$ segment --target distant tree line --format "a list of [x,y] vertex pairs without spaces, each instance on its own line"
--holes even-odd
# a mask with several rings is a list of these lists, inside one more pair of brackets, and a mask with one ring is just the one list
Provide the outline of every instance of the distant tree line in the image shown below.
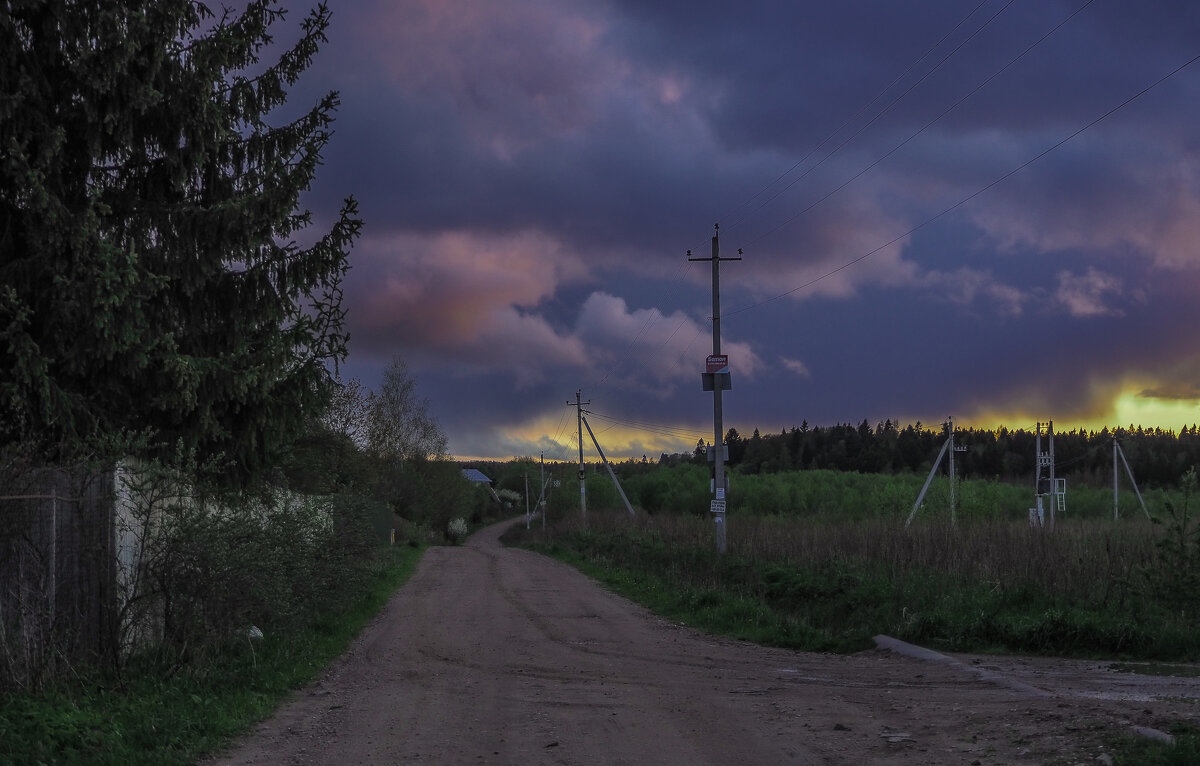
[[[857,425],[810,426],[806,421],[777,433],[761,434],[757,427],[748,439],[732,428],[726,433],[730,467],[744,475],[798,470],[823,469],[869,473],[929,472],[948,433],[946,426],[930,430],[919,422],[902,427],[888,419],[873,426],[866,419]],[[1179,432],[1135,426],[1097,431],[1075,430],[1055,433],[1055,474],[1092,484],[1111,482],[1114,438],[1118,441],[1140,486],[1174,486],[1189,467],[1200,464],[1200,435],[1195,424],[1182,427]],[[956,446],[967,449],[956,454],[956,473],[963,478],[991,478],[1007,481],[1032,481],[1036,456],[1036,431],[1001,427],[995,430],[971,428],[955,430]],[[706,444],[701,439],[691,454],[661,455],[659,464],[707,463]],[[1042,451],[1048,450],[1048,439],[1043,431]]]

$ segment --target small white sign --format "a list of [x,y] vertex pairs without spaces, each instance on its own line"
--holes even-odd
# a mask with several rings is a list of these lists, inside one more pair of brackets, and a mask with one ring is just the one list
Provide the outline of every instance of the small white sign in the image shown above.
[[717,500],[724,501],[725,499],[725,487],[717,487],[715,491],[716,497]]
[[726,513],[726,501],[722,499],[713,499],[710,504],[710,512],[715,513]]

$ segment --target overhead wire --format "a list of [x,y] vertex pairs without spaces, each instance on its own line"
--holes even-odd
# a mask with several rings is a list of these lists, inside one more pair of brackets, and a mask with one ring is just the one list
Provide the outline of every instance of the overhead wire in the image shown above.
[[665,426],[648,422],[614,416],[587,410],[587,414],[611,423],[633,427],[638,429],[663,435],[681,438],[703,438],[706,434],[688,429]]
[[1028,54],[1093,3],[1096,0],[1087,0],[1084,4],[1059,22],[1053,27],[960,98],[953,102],[935,117],[923,124],[920,128],[836,187],[750,242],[747,246],[751,246],[793,222],[842,190],[887,159],[953,111],[1017,62]]
[[[973,9],[912,62],[886,86],[870,99],[862,104],[855,113],[845,120],[821,142],[787,170],[728,214],[732,216],[752,202],[806,161],[809,156],[839,133],[906,76],[956,32],[990,0],[981,0]],[[1007,4],[993,15],[961,42],[911,86],[890,102],[866,124],[822,159],[822,163],[877,120],[913,89],[935,72],[952,56],[1016,1],[1010,0]],[[652,312],[647,317],[638,331],[626,344],[626,352],[605,373],[595,384],[602,386],[631,358],[628,352],[649,330],[657,320]],[[686,261],[679,266],[668,281],[672,286],[672,291],[663,298],[668,304],[678,290],[678,279],[686,265]],[[665,348],[687,321],[686,316],[659,348]],[[767,204],[813,169],[818,163],[763,203]],[[690,348],[699,334],[698,328],[685,348]],[[702,242],[691,249],[699,251],[703,246]],[[737,225],[742,219],[735,219],[729,228]]]
[[[796,287],[766,299],[723,312],[722,317],[749,311],[805,289],[858,263],[922,229],[988,191],[1139,98],[1199,60],[1198,56],[1181,65],[1090,122],[1026,161],[935,215],[877,247]],[[784,227],[868,172],[963,103],[1090,6],[1094,0],[1086,2],[997,70],[899,144],[819,199],[750,242],[754,245]],[[920,79],[892,101],[871,120],[827,155],[826,159],[876,121],[946,61],[1015,1],[1010,0]],[[934,45],[906,69],[906,73],[926,57],[976,13],[986,0],[980,3]],[[661,315],[650,313],[628,344],[627,350],[645,335]],[[746,207],[805,161],[807,156],[796,163],[734,211]],[[892,87],[902,74],[830,135],[835,135]],[[596,384],[604,385],[629,357],[627,352],[605,374]],[[662,345],[668,345],[688,321],[684,317]],[[760,209],[801,179],[803,174],[756,208]],[[677,280],[685,267],[686,262],[677,268],[671,279],[674,290],[678,290]],[[701,334],[698,327],[686,348],[690,347]]]
[[1199,60],[1198,54],[1104,113],[1006,173],[933,216],[875,248],[831,270],[796,287],[763,300],[742,306],[727,312],[722,312],[724,316],[742,313],[772,302],[805,289],[862,261],[920,230],[973,200],[1044,157],[1141,97]]
[[[997,18],[1017,1],[1010,1],[997,11],[972,33],[961,41],[930,69],[876,113],[873,117],[835,147],[820,160],[757,206],[753,212],[761,209],[774,200],[836,154],[851,141],[889,112],[895,105],[941,68],[950,58],[991,24]],[[851,123],[871,105],[878,100],[968,21],[989,0],[982,0],[970,12],[891,82],[805,155],[755,196],[755,199],[767,189],[792,172]],[[735,219],[730,228],[735,228],[741,219]]]

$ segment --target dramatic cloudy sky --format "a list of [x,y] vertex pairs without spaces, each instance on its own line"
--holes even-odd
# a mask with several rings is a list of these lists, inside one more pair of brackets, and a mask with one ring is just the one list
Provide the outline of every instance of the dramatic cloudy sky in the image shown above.
[[[352,353],[342,373],[374,386],[391,358],[405,359],[457,456],[574,455],[574,395],[581,388],[605,452],[621,457],[689,450],[712,433],[712,396],[701,391],[700,373],[712,348],[710,265],[685,259],[708,254],[716,222],[723,256],[744,255],[721,266],[722,349],[731,359],[734,388],[723,397],[726,427],[777,432],[795,425],[892,420],[1026,427],[1052,417],[1060,429],[1136,423],[1174,429],[1200,420],[1200,66],[1200,7],[1191,0],[945,0],[734,3],[692,0],[333,0],[330,39],[292,96],[302,106],[323,90],[338,89],[342,103],[319,183],[305,201],[321,219],[348,193],[358,197],[366,224],[346,286]],[[294,9],[276,37],[293,37],[306,3],[288,0]]]

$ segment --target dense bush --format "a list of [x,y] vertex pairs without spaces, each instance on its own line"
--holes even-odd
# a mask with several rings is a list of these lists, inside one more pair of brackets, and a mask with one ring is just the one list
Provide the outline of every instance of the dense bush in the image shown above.
[[372,553],[385,539],[379,535],[385,505],[352,492],[320,497],[298,494],[282,489],[263,489],[254,494],[224,492],[191,484],[177,472],[143,464],[121,473],[119,494],[126,511],[119,516],[125,536],[132,542],[120,564],[121,615],[120,659],[150,649],[170,668],[189,660],[192,656],[244,635],[251,625],[272,633],[293,630],[336,605],[349,593],[358,591],[370,565]]

